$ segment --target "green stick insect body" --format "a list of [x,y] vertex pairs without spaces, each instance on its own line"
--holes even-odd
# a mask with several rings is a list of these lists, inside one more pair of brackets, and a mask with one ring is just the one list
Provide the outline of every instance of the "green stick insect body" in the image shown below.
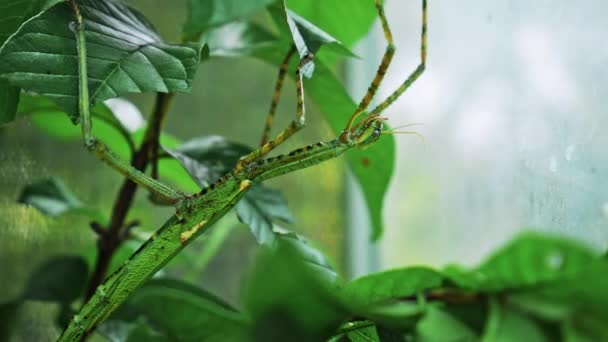
[[287,154],[259,161],[249,166],[242,172],[231,172],[193,196],[184,198],[178,207],[178,213],[172,217],[136,251],[134,255],[121,266],[114,274],[110,275],[72,321],[61,337],[59,341],[76,341],[91,331],[125,301],[130,294],[152,276],[195,238],[209,228],[232,208],[251,186],[262,181],[314,165],[336,157],[352,148],[365,146],[373,143],[380,137],[382,126],[382,119],[371,120],[356,136],[368,135],[365,139],[347,144],[337,139],[324,143],[319,143],[295,150]]
[[[400,96],[424,72],[426,57],[426,0],[422,0],[421,63],[399,88],[377,107],[367,113],[365,111],[383,79],[393,54],[392,38],[380,0],[375,2],[389,46],[377,73],[364,98],[348,122],[343,132],[338,138],[297,149],[287,154],[265,159],[261,159],[304,125],[304,95],[300,69],[312,59],[311,55],[303,57],[296,72],[296,83],[298,92],[296,119],[272,140],[267,140],[272,118],[268,122],[260,148],[243,157],[233,170],[195,195],[188,196],[174,190],[141,172],[119,159],[102,143],[91,137],[85,37],[83,22],[76,0],[70,0],[76,19],[74,29],[78,44],[79,70],[79,102],[82,122],[83,138],[88,149],[104,162],[153,194],[155,198],[176,206],[177,212],[133,254],[120,268],[107,278],[70,322],[58,341],[78,341],[89,334],[125,301],[129,295],[149,279],[195,238],[207,230],[230,210],[252,186],[263,181],[315,165],[336,157],[353,148],[364,148],[374,143],[384,134],[391,134],[383,130],[385,118],[380,117],[380,113]],[[269,117],[274,115],[274,103],[278,98],[284,73],[282,69],[277,84]],[[286,62],[294,51],[290,50]]]

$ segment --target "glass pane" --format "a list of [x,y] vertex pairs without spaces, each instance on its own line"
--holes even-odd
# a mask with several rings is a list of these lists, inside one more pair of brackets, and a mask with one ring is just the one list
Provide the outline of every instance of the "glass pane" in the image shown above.
[[[605,101],[608,94],[608,47],[603,43],[608,26],[605,16],[608,4],[598,1],[570,2],[509,0],[497,1],[470,0],[466,1],[429,1],[428,69],[420,80],[386,112],[392,126],[419,122],[424,125],[408,128],[424,134],[424,143],[412,135],[398,135],[398,165],[394,182],[386,202],[387,231],[382,240],[383,267],[420,263],[440,265],[449,262],[472,263],[524,228],[540,229],[577,237],[605,248],[608,242],[608,157],[606,153],[608,138],[603,131],[608,125]],[[419,60],[420,1],[393,1],[387,1],[387,11],[396,41],[397,54],[381,92],[385,96],[397,87],[416,66]],[[382,35],[377,33],[377,51],[384,51]]]

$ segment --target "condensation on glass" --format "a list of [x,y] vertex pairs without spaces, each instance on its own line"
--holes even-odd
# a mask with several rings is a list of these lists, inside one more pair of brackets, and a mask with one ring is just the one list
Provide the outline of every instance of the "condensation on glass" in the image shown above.
[[[391,126],[421,122],[414,129],[424,135],[424,143],[414,136],[398,136],[398,164],[385,209],[386,231],[381,243],[382,268],[422,263],[440,265],[451,262],[474,263],[522,229],[530,228],[577,237],[602,249],[608,246],[608,120],[608,47],[605,43],[605,35],[608,30],[608,4],[601,1],[568,2],[564,1],[463,1],[429,0],[429,38],[427,71],[411,89],[387,111]],[[393,1],[387,1],[387,11],[397,46],[397,53],[381,91],[385,95],[396,88],[417,65],[420,27],[420,1]],[[375,47],[363,55],[378,58],[385,46],[381,34],[377,32],[371,37]],[[371,63],[366,71],[368,80],[375,70]]]

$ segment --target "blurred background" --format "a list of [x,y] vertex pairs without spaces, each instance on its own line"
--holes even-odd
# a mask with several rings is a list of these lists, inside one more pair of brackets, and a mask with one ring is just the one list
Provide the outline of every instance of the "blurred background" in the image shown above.
[[[563,1],[483,0],[429,1],[429,56],[426,73],[387,113],[391,125],[422,123],[412,128],[424,136],[424,143],[412,135],[398,135],[397,165],[384,210],[386,226],[383,238],[376,244],[368,243],[369,225],[357,186],[350,178],[343,160],[335,160],[269,182],[285,194],[297,223],[286,227],[311,239],[346,277],[392,267],[416,264],[474,263],[523,228],[541,229],[577,237],[603,249],[608,247],[608,160],[605,154],[608,138],[603,132],[608,126],[605,103],[608,93],[608,52],[602,34],[608,31],[605,2],[587,0],[574,4]],[[23,186],[45,177],[58,176],[84,201],[109,211],[123,179],[88,154],[77,139],[59,141],[42,134],[30,120],[21,117],[10,129],[0,129],[0,302],[17,297],[33,270],[54,254],[81,254],[95,260],[95,236],[85,219],[74,215],[50,219],[15,202]],[[200,65],[191,95],[179,95],[170,113],[165,131],[183,140],[216,133],[249,145],[258,144],[278,70],[255,59],[213,59]],[[242,276],[255,251],[255,242],[246,228],[231,213],[215,227],[224,243],[211,261],[201,257],[207,240],[204,236],[165,269],[168,274],[183,277],[206,288],[235,304]],[[398,50],[380,93],[386,96],[399,85],[419,62],[420,1],[387,0],[387,11]],[[354,99],[360,99],[377,67],[385,45],[377,21],[371,33],[354,49],[361,58],[349,61],[341,70]],[[167,41],[178,41],[187,1],[135,0],[128,1],[147,15]],[[306,127],[285,149],[334,137],[322,117],[309,102]],[[52,328],[54,323],[46,319],[54,309],[32,302],[20,310],[20,322],[30,334]],[[130,217],[142,219],[141,232],[153,231],[173,212],[151,206],[141,192]],[[283,127],[292,119],[295,109],[293,82],[288,81],[275,128]],[[129,97],[147,116],[155,101],[150,94]]]
[[[608,28],[606,3],[599,1],[585,1],[575,4],[562,1],[504,1],[429,1],[429,55],[427,71],[404,98],[391,107],[388,114],[393,124],[423,123],[415,129],[425,136],[425,144],[420,144],[411,136],[398,137],[398,164],[385,208],[386,233],[380,244],[381,264],[383,268],[409,264],[441,265],[453,262],[472,264],[523,228],[540,229],[576,237],[604,250],[608,247],[608,136],[602,132],[608,127],[608,110],[606,104],[608,92],[608,46],[602,43]],[[396,60],[384,88],[385,94],[392,90],[418,62],[419,3],[415,1],[387,1],[387,12],[398,42]],[[374,41],[382,45],[377,32]]]

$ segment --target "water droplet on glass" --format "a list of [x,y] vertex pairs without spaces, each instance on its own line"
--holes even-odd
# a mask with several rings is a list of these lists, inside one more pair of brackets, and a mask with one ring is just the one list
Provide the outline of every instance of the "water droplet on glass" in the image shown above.
[[562,254],[558,252],[555,252],[547,256],[547,263],[550,268],[555,269],[559,269],[563,266],[564,260]]
[[572,161],[574,153],[576,149],[575,143],[567,147],[565,151],[564,156],[567,161]]
[[557,160],[554,155],[553,157],[551,157],[549,165],[549,170],[554,173],[557,172]]
[[608,202],[604,202],[606,203],[603,203],[602,207],[602,211],[605,217],[608,218]]

